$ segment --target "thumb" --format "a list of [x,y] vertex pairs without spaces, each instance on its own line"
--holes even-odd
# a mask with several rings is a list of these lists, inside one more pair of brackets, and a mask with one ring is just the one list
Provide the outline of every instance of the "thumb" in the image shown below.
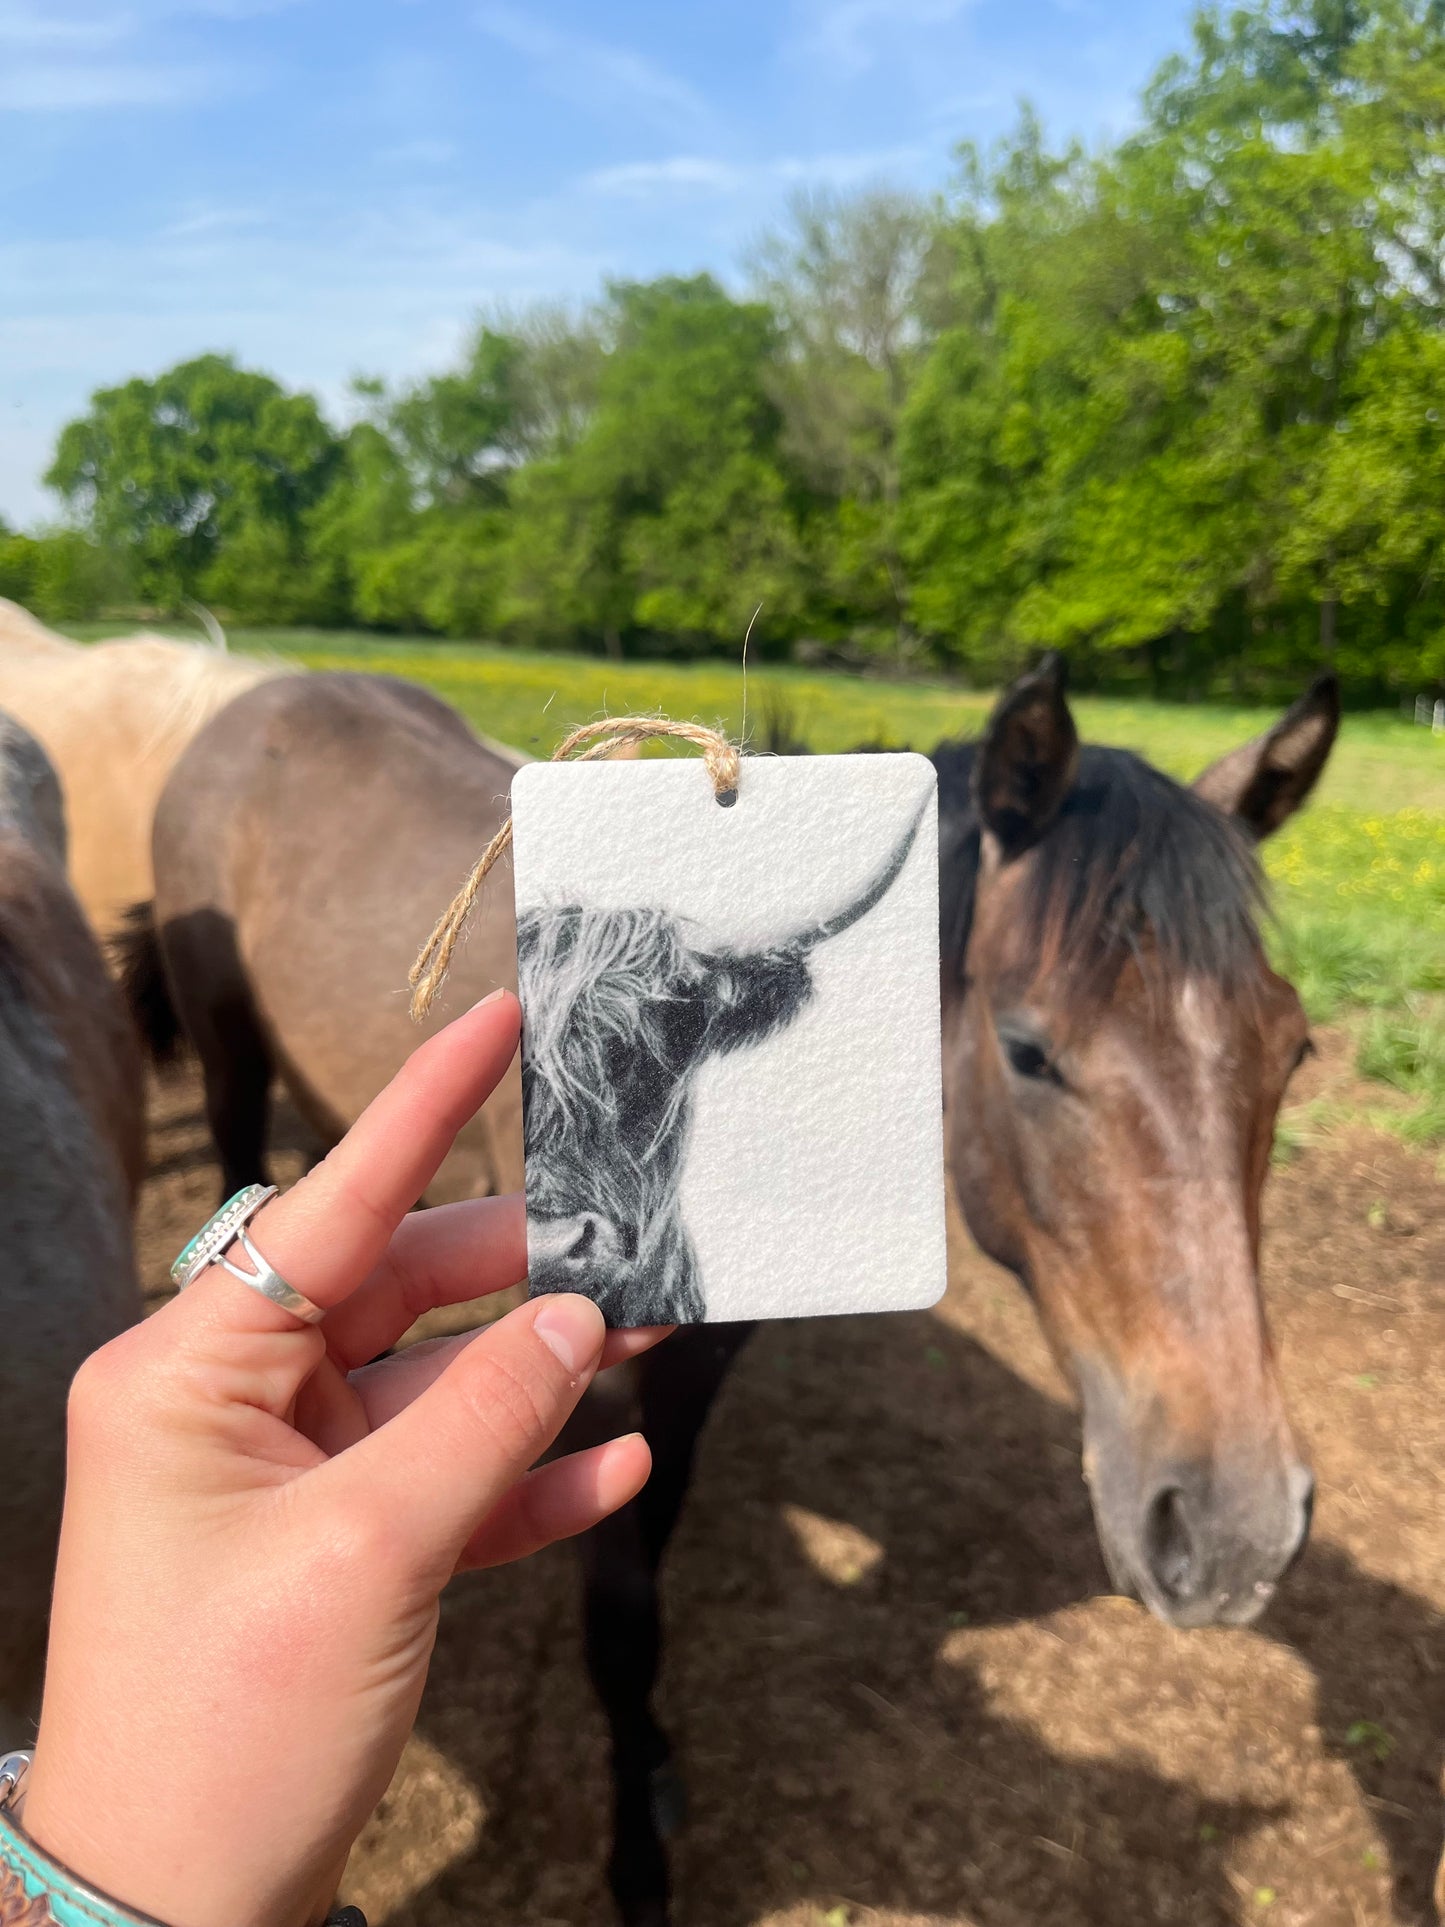
[[477,1335],[448,1368],[401,1412],[317,1473],[318,1480],[342,1487],[338,1502],[354,1515],[371,1516],[394,1548],[401,1534],[404,1559],[416,1570],[445,1583],[472,1534],[516,1482],[554,1442],[598,1369],[607,1328],[595,1303],[575,1294],[554,1294],[526,1303]]

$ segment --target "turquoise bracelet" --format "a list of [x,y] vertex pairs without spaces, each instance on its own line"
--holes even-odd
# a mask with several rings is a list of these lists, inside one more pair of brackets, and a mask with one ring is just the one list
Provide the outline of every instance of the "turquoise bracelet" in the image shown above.
[[78,1880],[70,1871],[40,1851],[6,1813],[0,1812],[0,1927],[162,1927],[150,1917],[124,1907]]
[[[27,1757],[13,1754],[0,1760],[0,1927],[165,1927],[152,1916],[134,1911],[86,1884],[44,1852],[23,1832],[5,1806],[21,1792]],[[345,1907],[328,1916],[326,1927],[367,1927],[360,1909]]]

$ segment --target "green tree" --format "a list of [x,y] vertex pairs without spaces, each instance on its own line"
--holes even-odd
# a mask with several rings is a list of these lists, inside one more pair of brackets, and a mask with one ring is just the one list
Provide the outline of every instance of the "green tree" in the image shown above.
[[875,629],[890,651],[911,638],[907,567],[897,539],[900,492],[899,427],[912,379],[947,299],[938,229],[929,207],[916,197],[879,187],[851,197],[821,193],[795,196],[786,226],[766,236],[752,254],[754,288],[778,318],[781,340],[769,380],[783,417],[782,453],[816,498],[807,519],[807,537],[821,592],[833,606],[833,626],[846,633]]
[[0,596],[29,608],[33,599],[39,543],[32,537],[12,531],[0,522]]
[[104,546],[126,550],[138,595],[159,606],[174,607],[186,595],[218,600],[242,615],[284,620],[304,613],[309,597],[304,541],[308,513],[325,493],[339,458],[337,439],[310,395],[288,394],[270,377],[239,368],[228,356],[208,355],[172,368],[153,380],[139,378],[93,395],[89,414],[64,428],[46,482],[58,491],[84,530]]
[[604,319],[609,346],[598,374],[595,407],[574,446],[524,470],[511,492],[513,517],[502,619],[516,633],[554,641],[579,632],[620,654],[626,639],[663,631],[686,638],[739,643],[758,600],[794,619],[801,604],[801,553],[777,454],[782,420],[767,383],[777,338],[773,318],[764,305],[734,302],[708,276],[613,285]]
[[[1366,593],[1360,551],[1373,541],[1366,521],[1350,514],[1344,441],[1382,343],[1406,326],[1422,341],[1439,333],[1439,286],[1428,265],[1440,235],[1445,24],[1436,0],[1263,0],[1263,4],[1198,16],[1192,53],[1167,63],[1147,94],[1141,130],[1113,154],[1049,157],[1032,123],[987,166],[968,163],[953,212],[958,295],[966,318],[934,350],[905,417],[906,543],[919,576],[915,604],[946,646],[979,660],[1009,659],[1040,643],[1062,643],[1085,655],[1124,651],[1236,678],[1322,654],[1378,657],[1380,580]],[[1395,568],[1380,548],[1371,566],[1380,579]],[[1427,495],[1433,479],[1427,462],[1412,471]]]

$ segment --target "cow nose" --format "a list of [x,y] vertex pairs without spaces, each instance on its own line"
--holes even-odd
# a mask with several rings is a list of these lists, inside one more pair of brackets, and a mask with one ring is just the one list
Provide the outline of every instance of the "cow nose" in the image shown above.
[[587,1289],[589,1281],[616,1268],[630,1255],[628,1238],[602,1212],[586,1211],[569,1216],[545,1219],[532,1216],[527,1223],[529,1271],[534,1287],[541,1289]]
[[1146,1510],[1143,1535],[1143,1550],[1151,1574],[1165,1600],[1174,1607],[1190,1604],[1200,1594],[1202,1577],[1196,1534],[1190,1523],[1188,1504],[1182,1488],[1171,1484],[1158,1491]]
[[593,1214],[585,1214],[581,1220],[575,1236],[564,1255],[566,1262],[584,1264],[595,1256],[601,1239],[601,1221]]
[[583,1212],[570,1221],[556,1247],[555,1258],[561,1272],[569,1276],[584,1277],[599,1268],[613,1266],[621,1256],[622,1244],[616,1229],[605,1217],[593,1212]]

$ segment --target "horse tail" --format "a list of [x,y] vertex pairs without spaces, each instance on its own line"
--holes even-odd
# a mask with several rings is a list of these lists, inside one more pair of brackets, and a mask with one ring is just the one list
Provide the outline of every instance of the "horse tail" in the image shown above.
[[118,970],[122,994],[148,1056],[158,1068],[175,1060],[184,1042],[183,1032],[166,976],[153,902],[134,905],[125,914],[122,927],[110,941],[111,956]]
[[209,647],[224,655],[229,652],[229,643],[224,629],[211,610],[202,604],[188,598],[182,604],[196,619],[207,635]]

